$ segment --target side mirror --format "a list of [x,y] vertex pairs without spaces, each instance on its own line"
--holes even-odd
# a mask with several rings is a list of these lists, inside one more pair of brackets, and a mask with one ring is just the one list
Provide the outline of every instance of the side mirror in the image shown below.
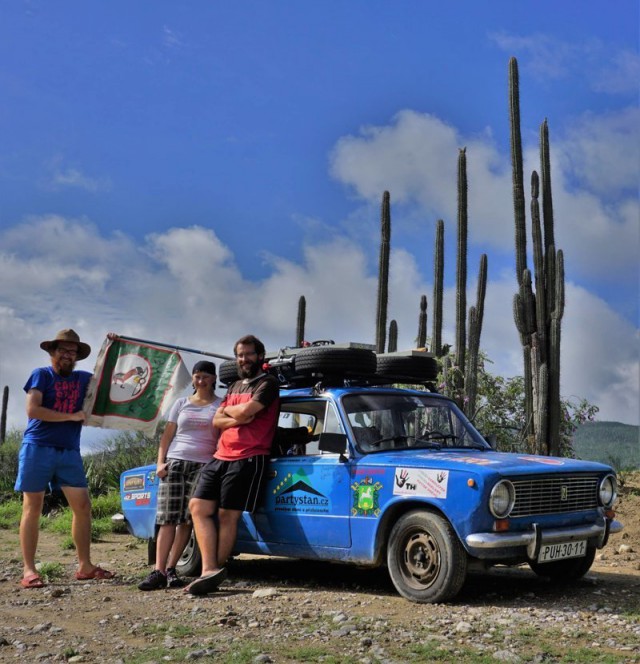
[[318,446],[319,450],[323,452],[338,453],[336,454],[344,455],[347,449],[347,437],[345,434],[337,433],[322,433],[319,435]]

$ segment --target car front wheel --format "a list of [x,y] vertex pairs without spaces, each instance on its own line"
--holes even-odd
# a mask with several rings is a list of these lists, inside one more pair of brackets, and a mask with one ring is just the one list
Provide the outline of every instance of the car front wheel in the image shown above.
[[465,580],[467,567],[466,553],[449,523],[438,514],[424,511],[414,511],[406,514],[400,518],[391,531],[387,554],[387,562],[390,576],[398,592],[404,597],[414,602],[427,603],[441,602],[452,598],[458,593]]

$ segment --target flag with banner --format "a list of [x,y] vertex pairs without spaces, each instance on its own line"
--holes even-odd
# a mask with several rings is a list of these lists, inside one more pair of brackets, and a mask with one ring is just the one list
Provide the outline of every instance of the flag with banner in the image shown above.
[[138,430],[150,435],[154,434],[162,415],[190,382],[190,375],[184,364],[180,355],[175,349],[118,338],[112,340],[107,338],[101,348],[83,407],[86,417],[85,425],[105,428]]

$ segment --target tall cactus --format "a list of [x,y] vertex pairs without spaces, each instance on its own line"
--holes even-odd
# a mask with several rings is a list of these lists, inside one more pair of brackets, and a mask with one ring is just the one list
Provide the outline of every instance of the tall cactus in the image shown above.
[[390,195],[387,190],[383,194],[381,209],[381,239],[379,261],[379,271],[376,324],[376,350],[379,354],[384,352],[386,343],[386,327],[388,304],[388,289],[390,245],[391,228],[390,213]]
[[433,353],[436,357],[442,357],[442,329],[443,307],[444,262],[444,222],[441,218],[436,225],[436,232],[434,256],[433,315],[431,349]]
[[465,411],[472,420],[476,413],[477,387],[480,347],[480,340],[484,311],[484,303],[486,291],[487,275],[487,257],[484,253],[481,257],[478,278],[477,297],[476,304],[469,309],[468,350],[465,371],[465,394],[466,398]]
[[[560,426],[561,411],[560,400],[560,356],[561,322],[564,310],[564,261],[562,251],[555,249],[548,124],[546,118],[540,129],[540,155],[542,183],[534,170],[531,180],[531,208],[534,276],[532,285],[531,271],[526,267],[526,226],[524,214],[524,199],[522,189],[522,154],[520,142],[520,124],[517,61],[512,57],[509,64],[511,132],[516,258],[519,291],[514,297],[514,318],[523,349],[524,364],[526,425],[523,433],[532,451],[557,455],[561,453]],[[539,197],[541,189],[543,220],[541,225]]]
[[5,386],[3,390],[2,406],[0,418],[0,443],[4,442],[6,438],[6,429],[7,413],[9,394],[9,387]]
[[554,222],[551,183],[551,173],[549,147],[549,136],[547,119],[541,124],[540,136],[541,164],[542,190],[542,202],[544,225],[544,243],[545,251],[548,251],[551,245],[555,245],[554,234]]
[[466,148],[461,148],[459,152],[458,161],[458,206],[456,292],[456,363],[459,369],[456,380],[458,393],[463,391],[463,379],[466,363],[466,296],[467,274],[467,244],[468,226],[467,193]]
[[513,57],[509,61],[509,89],[510,131],[513,195],[515,230],[516,258],[516,275],[518,284],[521,284],[524,271],[527,267],[526,252],[526,226],[523,163],[520,124],[519,81],[517,58]]
[[418,326],[418,332],[416,344],[417,348],[426,348],[427,338],[426,332],[427,328],[427,299],[426,295],[422,295],[420,301],[420,308]]
[[398,328],[396,320],[392,319],[389,326],[388,352],[391,353],[397,351],[398,332]]
[[305,336],[306,308],[306,300],[304,296],[300,296],[298,303],[297,323],[296,328],[296,347],[301,347],[303,343]]

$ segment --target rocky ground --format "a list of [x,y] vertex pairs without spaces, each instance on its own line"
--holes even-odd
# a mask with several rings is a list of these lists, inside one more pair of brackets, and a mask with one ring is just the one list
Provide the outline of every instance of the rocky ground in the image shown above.
[[94,546],[94,560],[119,573],[117,580],[100,582],[73,581],[74,553],[62,550],[60,536],[43,532],[39,553],[41,560],[63,562],[65,577],[39,590],[22,590],[18,584],[21,568],[17,533],[0,530],[0,662],[121,662],[125,664],[195,661],[226,662],[426,662],[433,661],[490,662],[640,662],[640,472],[627,479],[617,512],[626,530],[612,539],[585,578],[567,587],[553,586],[525,568],[470,575],[457,600],[445,605],[415,605],[397,596],[384,570],[368,571],[346,566],[275,559],[239,558],[230,564],[230,578],[216,594],[197,599],[175,589],[143,593],[135,585],[147,573],[146,546],[127,535],[112,535]]

